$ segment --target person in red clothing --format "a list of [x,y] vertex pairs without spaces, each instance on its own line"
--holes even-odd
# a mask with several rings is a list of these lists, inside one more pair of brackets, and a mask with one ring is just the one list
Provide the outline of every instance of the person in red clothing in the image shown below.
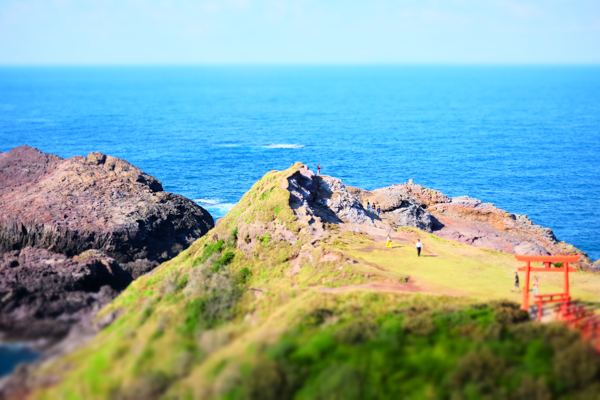
[[320,175],[321,169],[321,167],[319,163],[318,165],[318,175]]

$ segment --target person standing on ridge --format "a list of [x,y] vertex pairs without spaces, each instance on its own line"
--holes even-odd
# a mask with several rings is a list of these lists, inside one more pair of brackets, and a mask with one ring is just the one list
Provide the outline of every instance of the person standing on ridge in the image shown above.
[[320,175],[321,169],[321,167],[319,163],[318,165],[318,175]]
[[519,279],[518,272],[515,271],[515,275],[514,288],[511,292],[515,289],[516,289],[518,293],[519,289]]
[[538,294],[539,282],[537,277],[536,277],[533,284],[533,292],[534,296],[537,296],[539,293]]
[[419,258],[420,256],[420,254],[423,247],[423,245],[419,238],[418,238],[417,242],[415,246],[417,250],[418,256]]
[[378,205],[377,208],[377,214],[379,218],[380,215],[380,205]]
[[368,200],[367,205],[366,207],[368,212],[370,212],[371,206],[369,201]]

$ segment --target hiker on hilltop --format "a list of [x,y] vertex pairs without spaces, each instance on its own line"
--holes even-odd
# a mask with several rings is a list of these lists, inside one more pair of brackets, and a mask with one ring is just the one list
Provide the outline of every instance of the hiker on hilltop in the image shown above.
[[419,238],[418,238],[417,242],[415,246],[417,250],[418,256],[419,257],[420,257],[421,251],[423,247],[423,245]]
[[380,215],[380,205],[377,205],[377,214],[379,218]]
[[368,212],[370,212],[371,206],[369,201],[368,200],[367,205],[366,207]]

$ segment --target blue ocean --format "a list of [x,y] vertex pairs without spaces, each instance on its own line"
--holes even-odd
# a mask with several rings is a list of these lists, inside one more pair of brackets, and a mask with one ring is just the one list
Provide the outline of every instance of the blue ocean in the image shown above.
[[595,261],[600,255],[600,67],[566,66],[216,66],[206,67],[0,67],[0,152],[25,144],[65,157],[98,151],[126,159],[161,180],[165,189],[195,200],[217,218],[222,217],[259,178],[269,170],[288,168],[292,162],[302,161],[314,169],[319,162],[324,173],[341,178],[346,184],[371,189],[414,179],[415,183],[438,189],[451,196],[470,195],[515,213],[526,214],[536,223],[553,228],[557,237],[586,251]]

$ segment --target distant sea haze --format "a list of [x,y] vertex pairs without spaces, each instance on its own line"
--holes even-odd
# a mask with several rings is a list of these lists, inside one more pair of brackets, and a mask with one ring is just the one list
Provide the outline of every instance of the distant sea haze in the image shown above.
[[369,189],[405,182],[409,179],[452,196],[470,195],[514,213],[527,214],[535,223],[552,228],[558,239],[574,244],[595,260],[600,258],[600,78],[600,67],[533,66],[445,67],[262,67],[0,67],[0,152],[25,144],[65,157],[98,151],[125,159],[161,180],[165,189],[195,200],[216,217],[222,217],[258,179],[271,169],[283,169],[300,160],[314,170],[320,162],[323,173],[339,177],[348,185]]

